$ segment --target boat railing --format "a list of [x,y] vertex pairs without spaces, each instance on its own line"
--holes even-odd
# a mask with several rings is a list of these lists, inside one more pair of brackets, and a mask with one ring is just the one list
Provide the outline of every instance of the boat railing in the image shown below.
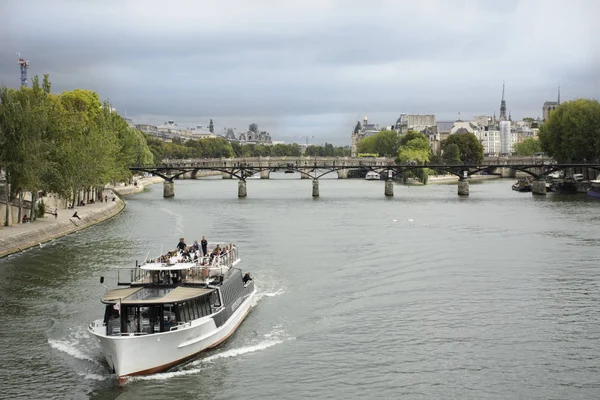
[[120,285],[143,284],[148,284],[152,283],[152,279],[150,271],[142,269],[138,267],[127,267],[123,268],[119,267],[116,272],[117,276],[117,284]]
[[[223,248],[231,247],[225,253],[212,255],[212,253],[217,246],[217,243],[210,246],[207,253],[209,255],[198,257],[195,261],[194,265],[190,268],[183,281],[198,280],[203,280],[211,276],[224,273],[232,267],[239,260],[238,249],[236,246],[223,243]],[[143,269],[138,266],[134,267],[118,267],[116,270],[116,276],[117,284],[121,286],[132,285],[132,284],[139,285],[151,284],[156,283],[156,276],[153,277],[152,271]],[[171,264],[172,257],[164,257],[170,261],[163,264],[166,267]],[[177,254],[177,262],[183,262],[183,259],[178,259],[181,254]],[[156,262],[162,258],[162,256],[155,260],[150,260],[150,262]]]

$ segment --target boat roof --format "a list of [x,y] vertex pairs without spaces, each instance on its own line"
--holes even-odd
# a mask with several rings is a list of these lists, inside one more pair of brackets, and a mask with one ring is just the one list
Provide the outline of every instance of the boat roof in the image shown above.
[[121,289],[117,289],[109,291],[102,297],[102,302],[107,303],[116,303],[119,299],[121,304],[125,305],[156,304],[174,303],[186,301],[212,292],[216,289],[211,289],[179,286],[174,288],[155,288],[141,287]]
[[127,288],[123,288],[110,290],[106,292],[103,296],[101,301],[105,303],[110,302],[115,302],[123,299],[140,290],[143,287],[131,287]]
[[192,262],[180,263],[175,263],[171,265],[167,264],[159,263],[147,263],[140,266],[140,269],[145,270],[159,271],[168,270],[185,270],[196,266],[196,263]]

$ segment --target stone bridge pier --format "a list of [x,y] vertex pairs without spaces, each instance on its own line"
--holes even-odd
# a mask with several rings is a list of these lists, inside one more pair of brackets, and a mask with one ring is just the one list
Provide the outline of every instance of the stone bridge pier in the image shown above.
[[313,179],[312,186],[312,197],[314,198],[319,197],[319,183],[318,179]]
[[239,180],[238,185],[238,198],[243,198],[247,197],[247,192],[246,181],[244,180]]
[[270,179],[270,169],[263,169],[261,170],[260,171],[260,179]]
[[459,177],[458,188],[458,195],[461,196],[468,196],[469,194],[469,185],[468,178],[466,177],[461,177],[460,179]]
[[348,178],[348,174],[349,170],[348,168],[337,169],[338,179],[346,179]]
[[174,183],[173,181],[165,180],[163,183],[163,197],[165,198],[174,197]]
[[532,194],[535,195],[546,195],[546,183],[545,179],[537,178],[539,179],[535,179],[532,183]]
[[312,178],[307,174],[310,174],[311,170],[311,168],[301,168],[300,171],[302,172],[301,175],[301,179],[308,179]]
[[231,174],[224,172],[222,172],[222,179],[231,179],[233,178]]
[[385,182],[384,191],[384,195],[387,197],[393,197],[394,195],[394,186],[392,176],[392,171],[385,171],[381,173],[387,174],[387,177]]

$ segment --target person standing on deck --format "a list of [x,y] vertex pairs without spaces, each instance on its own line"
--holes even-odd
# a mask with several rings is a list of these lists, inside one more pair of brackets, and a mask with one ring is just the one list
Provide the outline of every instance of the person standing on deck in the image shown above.
[[181,251],[182,252],[186,247],[186,245],[184,241],[184,237],[180,238],[179,243],[177,245],[177,250]]
[[203,236],[201,242],[201,246],[202,252],[204,257],[206,257],[208,253],[207,249],[208,243],[205,237],[206,236]]

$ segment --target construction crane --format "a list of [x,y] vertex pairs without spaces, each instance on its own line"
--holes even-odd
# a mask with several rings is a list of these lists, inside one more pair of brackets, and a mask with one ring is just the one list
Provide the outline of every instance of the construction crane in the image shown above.
[[16,53],[19,58],[18,63],[20,66],[21,76],[20,78],[21,82],[21,86],[27,86],[27,68],[29,67],[30,63],[30,62],[20,57],[20,53]]
[[308,143],[309,139],[314,139],[314,136],[291,136],[292,138],[297,139],[305,139],[306,141],[306,146],[308,146]]

